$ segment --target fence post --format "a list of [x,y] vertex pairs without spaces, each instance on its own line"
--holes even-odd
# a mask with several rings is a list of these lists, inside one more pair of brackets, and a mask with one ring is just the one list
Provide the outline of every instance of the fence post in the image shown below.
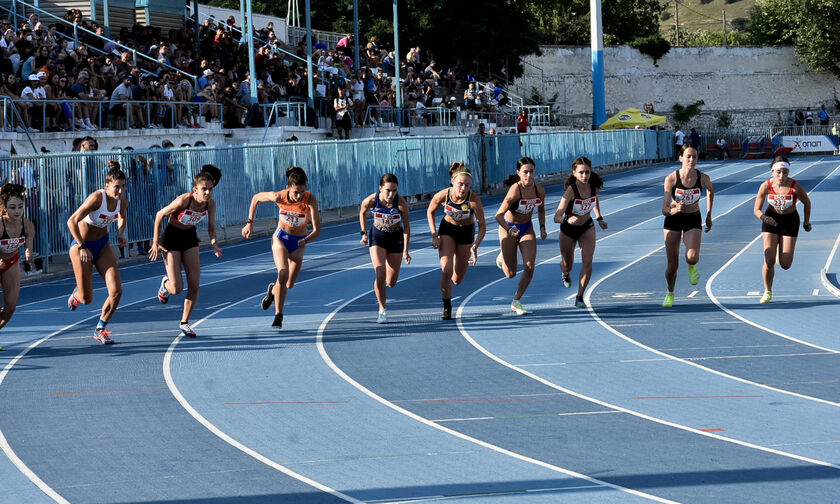
[[47,232],[48,227],[47,222],[48,211],[46,207],[46,199],[42,188],[46,178],[44,171],[45,169],[45,159],[41,157],[38,164],[37,180],[38,180],[37,188],[38,202],[38,232],[42,257],[43,269],[45,273],[49,273],[49,257],[52,255],[51,246]]

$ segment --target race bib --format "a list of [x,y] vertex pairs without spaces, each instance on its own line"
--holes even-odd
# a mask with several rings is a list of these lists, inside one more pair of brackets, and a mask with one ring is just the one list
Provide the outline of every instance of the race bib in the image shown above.
[[682,189],[678,188],[675,191],[674,200],[678,203],[682,203],[685,205],[690,205],[696,203],[700,200],[701,196],[701,188]]
[[197,212],[186,209],[179,214],[178,222],[184,225],[193,226],[197,224],[207,215],[207,211],[201,212]]
[[102,225],[99,227],[108,227],[109,225],[117,220],[119,214],[107,214],[101,213],[98,218]]
[[378,227],[387,228],[391,228],[396,226],[401,223],[401,215],[398,213],[394,214],[375,212],[374,215],[374,222]]
[[279,212],[279,220],[284,223],[290,226],[295,227],[300,227],[306,225],[306,219],[307,215],[305,213],[301,213],[289,210],[281,209]]
[[19,237],[15,238],[11,238],[0,240],[0,250],[4,253],[12,253],[18,250],[25,242],[26,238],[24,237]]
[[454,221],[461,221],[469,219],[471,215],[468,202],[458,206],[454,206],[450,204],[446,204],[444,207],[444,212],[451,217]]
[[782,195],[778,194],[773,194],[767,196],[768,204],[778,211],[781,211],[791,207],[794,203],[794,194],[786,194]]
[[572,213],[576,215],[581,216],[589,214],[596,202],[597,198],[595,196],[585,199],[575,199],[573,204]]
[[542,201],[538,197],[533,199],[521,199],[519,203],[518,213],[531,213],[541,205]]

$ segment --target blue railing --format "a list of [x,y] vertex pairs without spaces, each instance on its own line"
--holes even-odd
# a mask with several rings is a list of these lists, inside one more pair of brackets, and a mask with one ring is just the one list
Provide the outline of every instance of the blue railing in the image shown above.
[[[148,240],[153,236],[154,214],[177,195],[191,190],[191,179],[204,164],[211,163],[222,169],[224,176],[214,195],[217,205],[217,224],[220,229],[244,223],[250,197],[254,192],[280,189],[285,186],[285,170],[292,165],[301,166],[308,172],[310,190],[318,197],[322,209],[357,206],[363,198],[374,191],[382,174],[390,171],[399,177],[401,194],[426,196],[449,184],[448,169],[452,161],[464,161],[473,171],[475,189],[499,183],[515,170],[516,159],[526,155],[536,159],[538,173],[547,174],[568,170],[574,158],[585,154],[596,166],[671,158],[674,151],[670,133],[647,130],[618,130],[602,132],[576,132],[503,135],[428,137],[409,137],[319,142],[285,142],[279,144],[52,154],[14,157],[0,160],[0,179],[23,183],[30,188],[26,200],[26,215],[36,222],[35,255],[41,257],[68,252],[71,239],[66,224],[67,219],[91,192],[103,187],[109,160],[118,160],[127,175],[128,223],[126,237],[129,242]],[[258,208],[257,218],[271,218],[276,210],[268,206]]]

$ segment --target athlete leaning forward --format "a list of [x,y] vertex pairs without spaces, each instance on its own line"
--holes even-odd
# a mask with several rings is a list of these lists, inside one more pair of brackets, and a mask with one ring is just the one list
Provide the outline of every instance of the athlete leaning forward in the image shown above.
[[529,313],[520,302],[533,277],[537,250],[536,236],[532,220],[534,211],[538,212],[541,239],[545,240],[547,236],[545,218],[545,188],[535,182],[535,163],[530,157],[524,157],[517,161],[516,173],[509,176],[505,182],[509,189],[494,218],[499,224],[498,233],[500,244],[500,252],[496,260],[497,265],[509,279],[517,275],[517,248],[522,255],[523,271],[511,304],[511,308],[518,316]]
[[559,203],[554,216],[554,222],[561,223],[559,242],[561,253],[561,275],[563,283],[566,288],[572,287],[570,274],[574,263],[574,253],[576,244],[580,247],[581,267],[575,305],[579,308],[586,308],[583,296],[591,278],[594,252],[596,247],[596,234],[591,212],[594,210],[598,224],[605,231],[609,226],[602,216],[598,194],[603,186],[603,181],[597,173],[592,172],[591,161],[585,157],[579,157],[572,162],[572,171],[565,182],[565,192]]
[[[320,235],[321,227],[317,201],[316,197],[306,190],[307,176],[302,168],[293,166],[286,171],[287,185],[285,190],[261,192],[254,195],[250,204],[248,218],[242,230],[242,236],[247,239],[251,236],[257,206],[262,202],[275,202],[279,208],[278,225],[272,236],[272,249],[274,261],[278,271],[277,280],[268,285],[267,292],[261,303],[262,310],[267,310],[273,302],[275,306],[275,316],[272,327],[282,328],[283,310],[288,289],[293,288],[300,271],[306,246]],[[308,226],[311,222],[312,232],[308,232]]]
[[[379,191],[369,196],[362,201],[360,208],[361,244],[369,246],[369,252],[375,272],[374,289],[379,306],[377,323],[387,323],[386,297],[387,297],[386,287],[394,287],[397,283],[402,259],[407,265],[412,261],[409,252],[410,230],[409,209],[408,204],[404,197],[398,195],[398,180],[395,174],[387,173],[380,178]],[[373,221],[371,227],[367,227],[367,212],[372,212]]]
[[[792,266],[800,222],[800,217],[796,208],[797,200],[802,202],[804,209],[804,222],[801,226],[809,233],[812,228],[810,223],[811,203],[807,193],[795,180],[789,177],[790,163],[785,156],[776,156],[771,163],[771,178],[760,185],[754,207],[754,215],[762,221],[762,230],[764,249],[764,263],[762,269],[765,291],[759,302],[763,304],[771,302],[776,261],[784,271]],[[768,205],[766,211],[761,211],[766,200]]]
[[689,282],[695,286],[699,280],[698,263],[702,236],[703,222],[701,216],[699,203],[702,197],[702,190],[705,186],[707,198],[707,211],[705,219],[705,233],[712,229],[712,212],[714,197],[714,188],[709,176],[696,169],[698,154],[696,149],[687,144],[682,146],[679,156],[682,167],[665,177],[662,213],[665,217],[664,224],[664,237],[667,262],[666,277],[668,292],[662,304],[663,307],[673,307],[674,291],[679,263],[680,238],[685,242],[685,259],[688,266]]
[[[449,169],[450,187],[440,191],[433,196],[427,211],[427,219],[432,235],[432,244],[439,252],[442,273],[440,283],[440,287],[443,303],[442,320],[452,319],[451,301],[453,284],[458,285],[463,281],[469,264],[475,264],[477,260],[477,250],[486,233],[486,226],[484,212],[480,198],[470,190],[472,179],[472,173],[463,163],[454,162]],[[442,206],[444,214],[438,229],[435,224],[435,211]],[[478,233],[476,237],[474,223],[478,221]]]
[[31,265],[33,258],[34,224],[24,217],[25,204],[24,199],[26,188],[22,185],[9,182],[0,187],[0,218],[3,230],[0,239],[0,285],[2,292],[0,314],[0,328],[4,327],[10,320],[15,311],[20,291],[20,284],[21,272],[19,264],[20,258],[20,247],[25,245],[25,259]]
[[[187,288],[180,325],[181,334],[186,337],[195,338],[196,334],[188,324],[199,295],[200,277],[200,266],[199,240],[195,226],[207,217],[208,233],[214,253],[218,258],[222,257],[222,253],[217,244],[215,224],[216,203],[212,198],[214,190],[221,177],[221,170],[209,164],[203,166],[200,172],[194,177],[192,191],[178,196],[169,204],[157,212],[155,219],[153,244],[149,251],[149,259],[154,262],[161,254],[165,265],[166,272],[161,281],[158,292],[158,300],[164,304],[168,302],[170,295],[176,295],[182,292],[184,284],[181,272],[182,268],[186,276]],[[160,241],[159,235],[163,220],[169,218]]]
[[105,188],[90,194],[79,208],[69,217],[67,224],[73,239],[70,245],[69,253],[76,280],[76,287],[68,298],[67,304],[71,310],[75,310],[79,304],[90,304],[93,299],[92,274],[94,266],[107,284],[108,297],[103,304],[100,318],[95,329],[93,337],[103,344],[112,344],[111,333],[106,327],[116,310],[122,294],[121,278],[116,258],[110,246],[108,228],[116,220],[118,224],[118,244],[124,247],[127,243],[124,236],[127,222],[126,217],[128,202],[125,196],[126,176],[116,161],[109,161],[109,170],[106,175]]

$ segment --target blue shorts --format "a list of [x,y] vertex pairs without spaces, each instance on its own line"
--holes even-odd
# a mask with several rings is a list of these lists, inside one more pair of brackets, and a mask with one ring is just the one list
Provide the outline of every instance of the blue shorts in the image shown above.
[[504,220],[509,226],[514,227],[518,229],[519,233],[517,237],[517,242],[526,234],[533,229],[533,222],[529,221],[525,223],[515,223]]
[[281,229],[280,229],[274,234],[281,242],[285,247],[290,254],[299,248],[299,240],[303,239],[306,235],[299,236],[295,235],[292,235]]
[[404,248],[404,232],[402,227],[389,231],[384,231],[374,226],[368,231],[369,235],[368,240],[369,247],[378,246],[385,249],[387,253],[402,253]]
[[[105,246],[108,245],[109,239],[109,234],[106,233],[103,237],[98,240],[92,241],[85,241],[85,244],[92,254],[93,256],[93,262],[96,262]],[[78,243],[75,239],[71,242],[70,247]]]

